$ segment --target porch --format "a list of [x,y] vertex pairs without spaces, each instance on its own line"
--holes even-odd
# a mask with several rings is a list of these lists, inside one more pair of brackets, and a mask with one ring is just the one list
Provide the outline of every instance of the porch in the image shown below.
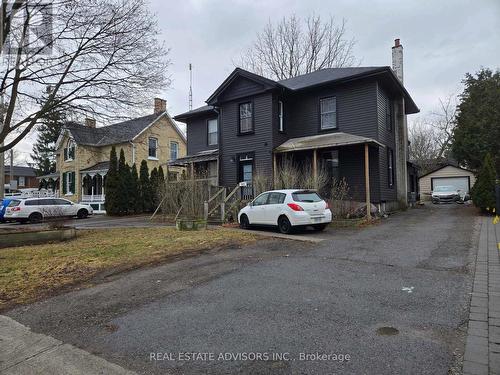
[[186,156],[169,162],[167,167],[185,167],[184,178],[199,180],[208,180],[211,186],[219,186],[219,156],[218,149],[202,151],[195,154]]
[[341,132],[333,133],[310,136],[290,139],[276,148],[273,153],[273,181],[277,181],[285,163],[289,160],[293,163],[300,163],[299,170],[311,173],[314,186],[319,184],[318,178],[325,182],[325,190],[330,191],[334,180],[338,181],[343,178],[347,180],[352,199],[367,204],[367,216],[371,217],[370,208],[373,200],[380,201],[380,173],[378,173],[380,167],[379,154],[379,149],[386,147],[374,139]]
[[104,202],[105,204],[105,182],[107,173],[109,169],[109,161],[108,161],[98,163],[93,166],[80,170],[81,191],[81,195],[80,199],[81,203],[88,204],[93,208],[95,213],[105,213]]

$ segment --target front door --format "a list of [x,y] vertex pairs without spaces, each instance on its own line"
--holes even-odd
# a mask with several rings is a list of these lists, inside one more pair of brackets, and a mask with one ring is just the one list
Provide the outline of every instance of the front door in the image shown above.
[[333,150],[322,153],[322,159],[321,157],[322,167],[327,175],[327,186],[325,186],[325,191],[329,193],[331,192],[334,180],[338,182],[340,178],[339,161],[339,150]]
[[253,199],[253,188],[252,184],[253,178],[253,161],[252,160],[248,161],[240,161],[239,168],[239,182],[246,182],[246,186],[243,186],[241,190],[242,200],[249,200]]

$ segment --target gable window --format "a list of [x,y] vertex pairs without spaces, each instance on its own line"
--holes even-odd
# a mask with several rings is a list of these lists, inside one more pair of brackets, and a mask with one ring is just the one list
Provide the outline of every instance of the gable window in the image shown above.
[[178,142],[171,141],[170,144],[170,160],[176,160],[178,157],[178,149],[179,145]]
[[321,126],[321,130],[335,129],[337,128],[336,115],[336,97],[329,97],[327,98],[320,99],[320,106]]
[[388,153],[387,157],[388,163],[387,167],[388,169],[388,185],[389,187],[393,187],[394,185],[394,159],[393,150],[388,148]]
[[70,139],[67,144],[67,146],[68,147],[64,148],[64,161],[70,161],[74,160],[75,154],[75,143],[74,141]]
[[157,159],[157,156],[158,142],[157,138],[150,137],[148,141],[148,158]]
[[278,103],[278,108],[279,126],[279,131],[282,132],[284,131],[284,108],[283,103],[284,102],[280,101]]
[[253,107],[251,102],[247,102],[249,103],[243,103],[239,105],[239,132],[243,134],[244,133],[248,133],[253,132]]
[[388,97],[387,99],[385,108],[386,110],[386,118],[385,116],[386,124],[386,128],[387,130],[392,131],[393,117],[392,113],[393,109],[392,102]]
[[217,145],[218,143],[218,120],[216,119],[210,119],[212,120],[208,120],[207,127],[208,135],[207,140],[208,138],[208,145]]

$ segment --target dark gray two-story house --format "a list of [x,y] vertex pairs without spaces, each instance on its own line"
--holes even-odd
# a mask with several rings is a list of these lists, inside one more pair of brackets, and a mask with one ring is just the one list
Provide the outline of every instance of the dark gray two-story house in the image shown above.
[[[187,156],[176,161],[195,170],[205,169],[217,185],[232,188],[241,182],[250,182],[257,173],[271,178],[276,174],[284,155],[292,155],[315,170],[320,166],[326,168],[331,178],[345,178],[350,186],[352,199],[362,201],[368,200],[384,209],[390,206],[406,204],[407,194],[416,184],[408,170],[408,142],[406,122],[406,115],[418,112],[417,107],[402,83],[402,74],[398,79],[396,62],[396,72],[389,67],[363,67],[322,69],[311,73],[280,81],[271,80],[239,68],[235,69],[207,100],[207,105],[175,116],[175,120],[187,123]],[[397,41],[395,48],[402,48]]]

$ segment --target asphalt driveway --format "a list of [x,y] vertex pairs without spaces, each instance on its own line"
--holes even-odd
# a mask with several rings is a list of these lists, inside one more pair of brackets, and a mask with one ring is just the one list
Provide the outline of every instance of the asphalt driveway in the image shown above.
[[378,225],[362,229],[329,230],[321,235],[326,240],[315,244],[274,238],[262,241],[250,247],[218,251],[160,266],[119,275],[108,275],[102,283],[7,312],[9,316],[38,332],[50,335],[139,373],[178,374],[214,373],[289,373],[396,374],[443,374],[459,372],[470,299],[471,269],[477,240],[476,223],[472,208],[456,205],[445,205],[411,210],[392,216]]

